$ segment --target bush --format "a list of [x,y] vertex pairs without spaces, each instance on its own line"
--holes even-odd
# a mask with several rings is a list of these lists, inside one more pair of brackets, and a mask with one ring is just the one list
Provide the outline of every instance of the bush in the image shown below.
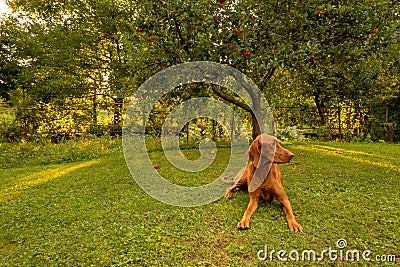
[[289,126],[282,129],[277,129],[276,137],[281,140],[283,141],[296,140],[300,140],[304,139],[304,134],[303,136],[302,130],[296,128],[298,127],[295,126]]
[[373,142],[372,138],[370,134],[367,134],[365,137],[363,133],[361,133],[359,137],[355,136],[353,136],[351,142],[354,143],[373,143]]
[[0,139],[4,139],[8,137],[7,133],[12,132],[13,132],[14,125],[13,122],[15,118],[15,115],[12,109],[9,105],[4,99],[0,97]]
[[0,168],[8,168],[21,165],[40,164],[53,164],[73,162],[95,159],[114,151],[119,151],[122,149],[121,138],[116,138],[108,136],[103,136],[101,137],[88,137],[71,140],[64,140],[56,144],[49,141],[32,141],[28,142],[23,140],[19,142],[11,143],[0,143]]

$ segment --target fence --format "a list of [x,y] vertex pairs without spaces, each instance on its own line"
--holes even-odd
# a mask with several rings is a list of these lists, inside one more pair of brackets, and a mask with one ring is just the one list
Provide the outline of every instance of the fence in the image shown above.
[[[390,142],[399,140],[400,133],[396,118],[392,116],[387,108],[380,113],[380,117],[371,115],[367,110],[355,111],[354,107],[344,105],[327,108],[323,115],[327,123],[322,124],[320,117],[315,108],[311,107],[287,106],[277,106],[272,108],[277,128],[284,128],[290,126],[295,126],[302,131],[306,137],[315,137],[325,139],[344,139],[350,141],[354,138],[362,138],[370,134],[375,141],[380,139]],[[51,138],[71,138],[89,133],[99,135],[105,134],[116,135],[122,135],[122,124],[120,119],[116,123],[116,118],[120,116],[127,107],[118,102],[117,115],[114,108],[98,110],[94,121],[93,108],[81,108],[72,106],[59,111],[60,114],[54,115],[41,111],[45,117],[41,126],[35,119],[43,119],[38,115],[40,110],[36,109],[19,109],[10,107],[5,101],[0,101],[0,138],[7,138],[11,141],[25,135],[29,135],[29,127],[35,127],[39,136],[47,136]],[[228,132],[220,124],[206,118],[198,118],[189,122],[181,129],[176,130],[187,141],[206,137],[214,139],[220,139],[227,138]],[[221,118],[225,125],[229,125],[230,132],[232,136],[251,132],[251,119],[243,111],[242,122],[244,122],[244,129],[238,129],[238,122],[233,119],[233,115],[226,114]],[[150,119],[146,126],[146,132],[155,135],[161,134],[161,125],[160,120],[154,120]],[[22,119],[26,119],[29,115],[32,122],[27,123],[36,123],[36,126],[19,124],[15,120],[17,113]],[[151,116],[161,118],[167,117],[168,113],[163,111],[152,112]]]
[[326,112],[322,114],[326,120],[322,123],[321,116],[315,109],[305,109],[301,107],[285,106],[275,107],[274,115],[277,121],[277,127],[281,128],[289,126],[296,126],[303,131],[306,136],[320,137],[324,139],[337,140],[344,139],[348,141],[358,138],[365,138],[368,134],[375,140],[384,140],[388,142],[394,142],[400,140],[400,130],[397,126],[397,119],[396,114],[389,115],[389,109],[384,107],[377,112],[373,113],[368,110],[360,110],[356,111],[354,107],[345,105],[326,108]]

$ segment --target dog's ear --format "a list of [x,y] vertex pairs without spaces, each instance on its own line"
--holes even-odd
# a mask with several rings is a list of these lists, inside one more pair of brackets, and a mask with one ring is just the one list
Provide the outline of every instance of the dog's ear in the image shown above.
[[256,169],[252,178],[249,188],[249,192],[253,192],[263,183],[269,172],[274,159],[276,144],[276,139],[272,136],[262,134],[255,139],[249,148],[248,155],[253,164]]
[[254,167],[257,168],[259,161],[261,150],[261,145],[259,141],[260,137],[259,135],[251,144],[247,153],[248,158],[251,160]]

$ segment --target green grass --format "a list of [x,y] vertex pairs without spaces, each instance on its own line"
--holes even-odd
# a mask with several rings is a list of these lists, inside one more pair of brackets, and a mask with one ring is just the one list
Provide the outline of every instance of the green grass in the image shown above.
[[[299,251],[314,250],[318,253],[325,249],[336,249],[336,241],[341,238],[347,239],[348,249],[371,250],[374,255],[397,255],[397,263],[379,263],[384,266],[394,266],[399,263],[400,225],[400,180],[399,145],[299,142],[283,144],[297,155],[291,163],[281,166],[284,177],[284,184],[298,221],[304,228],[305,234],[292,233],[288,230],[281,206],[276,200],[270,204],[262,203],[251,219],[251,229],[242,232],[235,229],[248,203],[248,195],[242,192],[235,193],[232,200],[221,199],[208,205],[194,208],[186,208],[170,206],[154,200],[138,187],[127,169],[118,139],[105,138],[65,142],[57,145],[49,144],[1,144],[0,179],[0,266],[230,266],[283,266],[288,263],[278,261],[276,252],[273,261],[262,262],[257,259],[257,252],[267,246],[271,250]],[[229,153],[230,148],[219,148],[217,159],[207,173],[186,175],[170,166],[159,150],[153,149],[149,156],[160,166],[159,170],[167,179],[186,185],[203,184],[213,177],[219,175]],[[330,261],[327,256],[320,266],[376,266],[378,263]],[[189,157],[196,158],[197,152],[192,149],[185,149]],[[296,262],[296,266],[314,266],[314,262]]]

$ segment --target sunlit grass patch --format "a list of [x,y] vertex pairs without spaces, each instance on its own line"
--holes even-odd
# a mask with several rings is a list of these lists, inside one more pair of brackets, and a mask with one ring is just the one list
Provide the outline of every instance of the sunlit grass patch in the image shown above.
[[[400,172],[400,162],[396,159],[385,154],[379,154],[375,152],[371,152],[359,151],[348,149],[340,148],[324,145],[312,144],[307,145],[293,145],[298,149],[305,151],[311,151],[316,152],[322,154],[328,154],[332,156],[343,158],[352,161],[362,163],[379,167],[391,169]],[[372,144],[375,146],[380,144]]]
[[101,137],[103,138],[88,137],[75,140],[66,140],[60,143],[55,144],[48,141],[25,142],[13,143],[3,143],[0,147],[0,168],[6,168],[20,167],[23,165],[52,164],[76,162],[95,159],[116,151],[122,151],[120,139],[107,136]]
[[12,184],[3,184],[0,188],[0,201],[4,201],[19,197],[17,196],[30,188],[52,180],[56,179],[69,173],[80,169],[86,167],[90,166],[99,162],[99,160],[91,160],[91,161],[75,164],[71,166],[60,166],[28,175],[14,177]]

